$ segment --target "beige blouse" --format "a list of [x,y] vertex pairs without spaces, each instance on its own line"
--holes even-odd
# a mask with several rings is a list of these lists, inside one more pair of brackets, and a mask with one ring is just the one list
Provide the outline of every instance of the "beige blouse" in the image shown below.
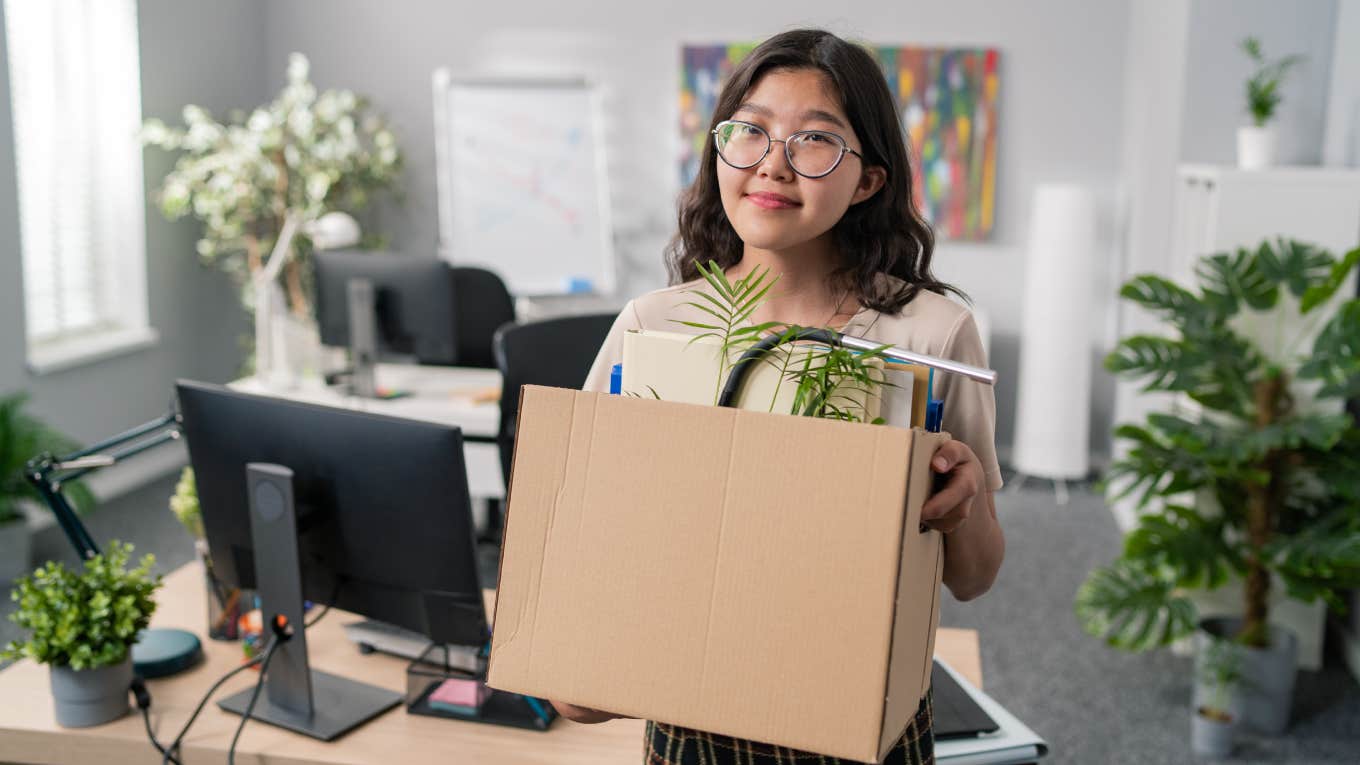
[[[943,296],[923,290],[895,316],[863,307],[844,327],[843,332],[881,343],[896,345],[912,351],[983,367],[988,366],[980,336],[971,312],[967,308]],[[952,374],[937,371],[934,384],[935,397],[943,400],[943,429],[972,449],[982,465],[988,490],[996,491],[1003,485],[995,448],[995,398],[992,386]],[[696,281],[647,293],[627,303],[614,323],[590,371],[583,389],[589,391],[608,392],[611,367],[621,361],[624,332],[636,329],[697,333],[678,321],[708,322],[712,318],[684,304],[689,298],[684,291],[697,287]]]

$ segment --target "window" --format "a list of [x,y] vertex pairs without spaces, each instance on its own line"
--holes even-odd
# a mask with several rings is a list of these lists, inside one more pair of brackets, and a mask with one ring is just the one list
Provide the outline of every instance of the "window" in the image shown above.
[[15,152],[29,367],[41,373],[154,342],[155,334],[148,326],[146,290],[145,209],[141,148],[137,138],[141,117],[136,0],[4,0]]

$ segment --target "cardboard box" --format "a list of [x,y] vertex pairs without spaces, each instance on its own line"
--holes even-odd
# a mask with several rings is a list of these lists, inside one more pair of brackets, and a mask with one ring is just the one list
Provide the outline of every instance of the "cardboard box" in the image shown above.
[[903,733],[929,683],[944,550],[939,532],[919,530],[919,514],[931,482],[929,459],[946,434],[549,388],[526,386],[522,394],[488,678],[493,687],[703,730],[863,761],[880,760]]

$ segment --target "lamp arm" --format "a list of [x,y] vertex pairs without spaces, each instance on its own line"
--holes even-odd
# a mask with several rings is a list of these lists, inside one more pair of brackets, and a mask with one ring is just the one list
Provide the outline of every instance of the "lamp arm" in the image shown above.
[[296,213],[289,211],[285,215],[278,239],[267,261],[258,278],[261,284],[271,284],[277,279],[289,256],[291,245],[300,224],[299,217]]
[[[177,412],[173,412],[61,458],[46,453],[33,457],[26,465],[25,476],[45,502],[82,560],[87,560],[98,554],[99,550],[88,531],[63,493],[63,484],[170,441],[179,439],[181,435],[180,417]],[[125,448],[107,451],[128,444]]]

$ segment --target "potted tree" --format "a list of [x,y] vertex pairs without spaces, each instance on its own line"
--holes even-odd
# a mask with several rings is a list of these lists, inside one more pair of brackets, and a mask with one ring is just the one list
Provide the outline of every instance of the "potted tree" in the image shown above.
[[1246,107],[1252,118],[1252,125],[1238,127],[1237,146],[1239,167],[1243,169],[1258,169],[1270,166],[1274,163],[1275,141],[1274,129],[1269,124],[1281,100],[1279,88],[1288,71],[1303,60],[1298,54],[1274,61],[1266,59],[1259,40],[1254,37],[1247,37],[1240,45],[1256,69],[1246,83]]
[[[42,500],[24,475],[24,467],[28,460],[43,452],[63,452],[76,448],[74,443],[24,411],[27,399],[26,395],[19,393],[0,397],[0,582],[11,582],[28,571],[31,541],[22,504]],[[94,505],[93,497],[87,487],[77,482],[67,486],[67,496],[77,510],[86,510]]]
[[[1335,294],[1360,261],[1360,248],[1339,260],[1311,245],[1283,240],[1202,259],[1197,268],[1199,287],[1193,292],[1157,275],[1140,275],[1123,286],[1121,296],[1159,315],[1175,329],[1172,336],[1137,335],[1123,339],[1105,361],[1112,373],[1149,380],[1143,390],[1175,393],[1192,403],[1182,411],[1154,412],[1141,424],[1121,424],[1114,432],[1129,448],[1111,467],[1106,483],[1118,497],[1134,494],[1143,513],[1117,561],[1092,573],[1078,591],[1075,610],[1085,630],[1119,648],[1139,651],[1166,645],[1194,631],[1198,618],[1187,589],[1221,587],[1235,574],[1244,582],[1244,617],[1203,624],[1209,632],[1233,639],[1242,649],[1244,725],[1265,732],[1281,732],[1287,724],[1294,676],[1294,644],[1291,634],[1269,625],[1269,593],[1280,583],[1291,597],[1343,608],[1339,593],[1360,583],[1360,428],[1339,403],[1360,393],[1360,299],[1343,299]],[[1283,325],[1302,322],[1316,337],[1309,348],[1283,338],[1268,353],[1243,328],[1265,316]]]
[[136,568],[126,569],[132,546],[114,541],[105,552],[86,561],[81,571],[73,571],[60,562],[50,562],[19,581],[11,596],[20,605],[10,618],[30,633],[26,640],[11,642],[0,654],[7,660],[30,659],[49,666],[57,723],[65,727],[89,727],[119,718],[128,710],[128,692],[132,677],[131,649],[139,632],[146,627],[156,606],[152,597],[162,578],[151,574],[154,557],[147,554]]
[[1197,754],[1216,757],[1225,757],[1231,754],[1237,713],[1237,689],[1241,679],[1241,657],[1235,646],[1221,638],[1212,637],[1204,639],[1200,646],[1200,661],[1197,667],[1196,681],[1204,691],[1204,702],[1196,705],[1192,713],[1192,750]]
[[[335,213],[357,214],[368,207],[375,195],[395,187],[403,162],[394,132],[364,98],[349,90],[318,90],[309,79],[309,59],[297,52],[289,57],[286,86],[274,100],[246,114],[235,113],[227,124],[218,122],[202,107],[190,105],[183,109],[184,128],[169,127],[159,119],[146,120],[140,136],[145,144],[181,154],[155,196],[163,215],[172,221],[191,214],[203,224],[196,248],[201,261],[227,272],[239,288],[244,309],[253,313],[265,264],[290,219],[302,224],[285,244],[291,253],[281,270],[282,296],[294,326],[281,328],[289,335],[312,333],[310,257],[327,233],[324,219],[333,220]],[[359,242],[365,248],[381,247],[381,238],[369,236]]]

